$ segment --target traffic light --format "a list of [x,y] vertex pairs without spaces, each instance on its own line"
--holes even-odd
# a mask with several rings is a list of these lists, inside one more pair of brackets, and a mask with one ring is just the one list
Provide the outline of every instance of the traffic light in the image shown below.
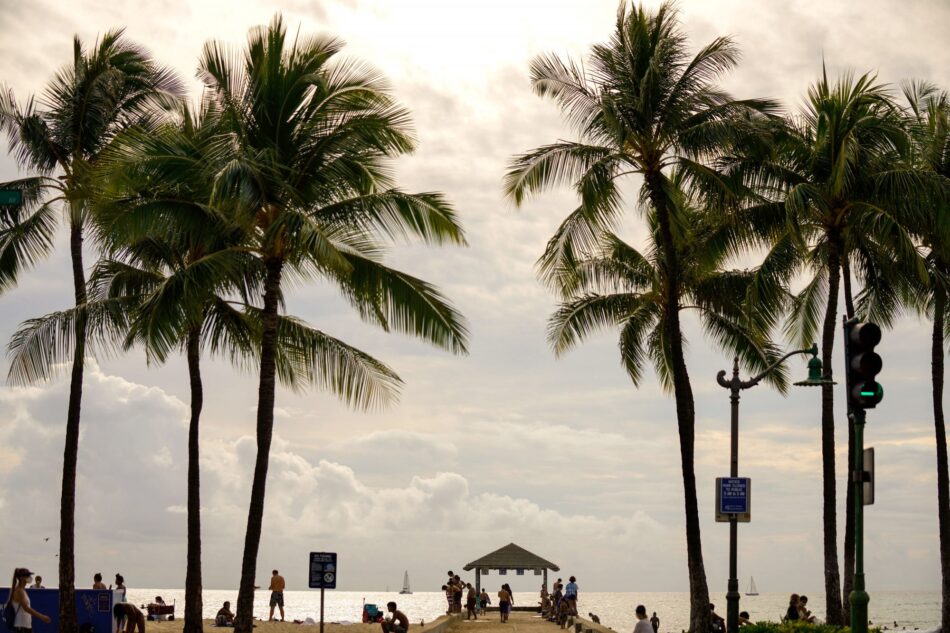
[[859,322],[853,320],[845,323],[845,347],[848,395],[850,404],[854,407],[865,409],[875,408],[883,397],[883,388],[874,377],[882,370],[882,358],[874,351],[874,347],[881,341],[881,330],[876,324]]

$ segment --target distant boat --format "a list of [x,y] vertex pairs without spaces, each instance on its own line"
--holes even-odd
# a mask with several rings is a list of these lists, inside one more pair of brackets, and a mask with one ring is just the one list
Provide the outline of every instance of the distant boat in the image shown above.
[[404,581],[402,589],[399,593],[404,595],[408,594],[412,594],[410,587],[409,579],[407,570],[404,575]]
[[750,596],[757,596],[759,595],[754,581],[754,577],[750,577],[750,583],[748,591],[745,595]]

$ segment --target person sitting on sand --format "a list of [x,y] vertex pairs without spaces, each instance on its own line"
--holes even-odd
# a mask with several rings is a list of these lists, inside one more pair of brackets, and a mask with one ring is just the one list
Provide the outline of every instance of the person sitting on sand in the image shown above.
[[498,593],[499,603],[498,603],[500,615],[500,622],[504,623],[507,622],[511,604],[511,595],[505,588],[504,584]]
[[784,620],[787,621],[797,621],[800,619],[799,602],[799,595],[794,593],[790,595],[789,605]]
[[800,620],[810,623],[815,623],[816,618],[807,607],[808,597],[805,595],[801,595],[799,598],[798,610],[799,609]]
[[137,626],[138,633],[145,633],[145,615],[136,607],[130,603],[116,603],[113,609],[113,614],[117,624],[124,619],[125,623],[124,633],[133,633]]
[[381,625],[383,633],[408,633],[409,621],[406,615],[397,609],[397,603],[392,601],[387,603],[387,609],[392,614],[392,618],[382,621]]
[[653,629],[649,619],[648,620],[646,608],[644,605],[637,605],[635,612],[637,621],[633,630],[633,633],[652,633]]
[[102,574],[97,572],[94,576],[94,583],[91,589],[98,590],[105,590],[107,589],[106,585],[102,581]]
[[226,627],[233,626],[234,615],[230,608],[230,601],[225,601],[221,609],[217,612],[215,620],[215,626],[221,626]]
[[740,627],[749,625],[753,624],[747,611],[741,611],[739,614],[739,625]]
[[711,603],[709,606],[711,619],[712,631],[715,633],[724,633],[726,630],[726,624],[724,619],[715,612],[715,605]]

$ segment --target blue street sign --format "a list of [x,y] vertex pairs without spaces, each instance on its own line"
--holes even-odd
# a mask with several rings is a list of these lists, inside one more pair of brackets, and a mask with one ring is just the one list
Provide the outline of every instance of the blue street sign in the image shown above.
[[750,478],[729,477],[719,478],[719,512],[722,514],[745,514],[750,513],[749,494],[750,482]]
[[309,588],[336,589],[337,571],[337,554],[326,552],[311,552],[309,562]]

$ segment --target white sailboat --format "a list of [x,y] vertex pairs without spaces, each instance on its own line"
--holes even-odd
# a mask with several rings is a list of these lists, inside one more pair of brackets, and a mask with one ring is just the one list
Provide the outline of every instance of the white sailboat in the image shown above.
[[745,595],[750,596],[757,596],[759,595],[754,581],[754,577],[750,577],[750,583],[748,591]]
[[404,577],[404,581],[402,589],[399,593],[404,595],[408,594],[412,594],[409,582],[408,571],[405,571]]

